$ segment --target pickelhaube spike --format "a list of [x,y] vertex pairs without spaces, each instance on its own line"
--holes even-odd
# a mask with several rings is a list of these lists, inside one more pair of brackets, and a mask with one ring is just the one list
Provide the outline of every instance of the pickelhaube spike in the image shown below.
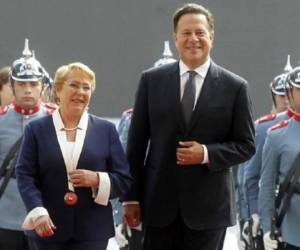
[[32,54],[30,50],[29,49],[29,41],[26,37],[25,42],[24,49],[22,53],[25,58],[28,58],[32,56]]
[[284,72],[287,73],[291,72],[293,69],[290,62],[290,55],[287,55],[287,59],[286,66],[284,68]]
[[170,49],[169,42],[170,41],[164,41],[164,49],[163,56],[166,57],[172,57],[173,55]]
[[172,57],[173,55],[170,49],[169,42],[170,41],[164,41],[164,46],[163,57],[155,62],[154,65],[154,67],[156,67],[164,65],[170,63],[177,61]]
[[22,51],[23,56],[13,62],[11,67],[10,70],[10,77],[14,80],[19,82],[30,81],[38,81],[43,80],[44,76],[44,72],[43,68],[38,60],[37,61],[34,54],[35,53],[30,51],[29,47],[29,43],[28,39],[25,39],[25,44],[23,52]]

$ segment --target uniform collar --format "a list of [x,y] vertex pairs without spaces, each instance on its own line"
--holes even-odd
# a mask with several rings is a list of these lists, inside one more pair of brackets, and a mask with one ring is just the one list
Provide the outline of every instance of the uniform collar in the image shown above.
[[286,113],[289,117],[293,117],[294,113],[295,114],[293,110],[292,110],[289,106],[286,112]]
[[31,115],[36,113],[40,110],[41,106],[41,102],[39,101],[34,107],[29,109],[23,108],[14,101],[13,104],[14,108],[16,112],[21,114],[24,115]]
[[300,122],[300,114],[296,113],[295,114],[294,112],[293,117],[296,121]]

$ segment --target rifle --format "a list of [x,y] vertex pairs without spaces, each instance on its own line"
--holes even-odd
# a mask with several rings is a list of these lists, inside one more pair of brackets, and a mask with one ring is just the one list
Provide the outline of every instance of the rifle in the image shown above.
[[245,194],[247,206],[248,218],[249,216],[248,225],[248,229],[249,230],[245,229],[245,233],[249,235],[249,242],[246,242],[246,250],[264,250],[264,248],[262,236],[262,231],[261,229],[259,230],[257,235],[255,236],[253,236],[252,227],[253,229],[253,219],[251,215],[249,199],[248,192],[248,185],[249,184],[245,183],[246,190]]
[[270,235],[271,239],[276,239],[280,246],[281,242],[278,240],[281,235],[280,228],[285,215],[290,205],[290,203],[292,196],[295,192],[296,190],[297,182],[300,176],[300,154],[299,152],[291,167],[287,175],[284,180],[280,185],[278,194],[276,198],[275,199],[275,205],[274,214],[272,218],[271,230],[271,234]]
[[[2,176],[3,177],[2,184],[1,182],[0,189],[0,200],[9,182],[10,178],[14,175],[15,171],[15,166],[17,159],[17,158],[16,154],[19,149],[22,139],[22,137],[20,137],[11,148],[7,155],[6,156],[0,168],[0,180]],[[11,164],[8,163],[12,162],[11,163]]]

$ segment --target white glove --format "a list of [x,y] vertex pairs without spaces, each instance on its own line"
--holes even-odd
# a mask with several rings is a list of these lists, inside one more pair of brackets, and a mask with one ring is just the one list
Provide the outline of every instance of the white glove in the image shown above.
[[246,246],[245,242],[243,241],[245,240],[241,240],[239,236],[237,239],[237,241],[238,249],[241,250],[245,250]]
[[264,234],[263,239],[265,250],[270,250],[277,249],[278,245],[278,241],[276,240],[274,240],[270,238],[270,233],[271,233],[269,230],[268,232]]
[[246,221],[243,226],[242,231],[242,237],[247,243],[248,245],[249,243],[249,223],[250,222]]
[[[252,225],[252,236],[255,237],[256,237],[260,228],[260,219],[258,214],[252,214],[251,216],[253,224]],[[243,228],[242,233],[243,238],[249,243],[249,223],[247,220],[244,224]]]
[[123,224],[119,224],[115,229],[115,238],[117,243],[120,248],[124,247],[128,245],[128,241],[123,233],[122,234],[123,228]]
[[258,231],[260,227],[260,219],[259,215],[255,213],[256,214],[252,214],[251,216],[253,221],[252,232],[253,237],[256,237],[258,233]]

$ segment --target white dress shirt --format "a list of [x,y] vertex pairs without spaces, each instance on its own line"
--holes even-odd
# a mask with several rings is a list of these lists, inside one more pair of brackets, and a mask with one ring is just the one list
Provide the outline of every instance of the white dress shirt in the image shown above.
[[[196,89],[194,105],[194,110],[198,99],[200,95],[204,80],[207,74],[211,61],[209,57],[208,59],[205,63],[194,69],[193,69],[197,74],[195,77],[195,85]],[[192,71],[188,67],[188,66],[184,64],[182,60],[181,59],[179,63],[180,79],[180,95],[181,99],[182,99],[185,86],[189,77],[189,75],[188,71]],[[202,162],[202,164],[208,163],[209,162],[208,155],[207,147],[206,146],[202,144],[204,152],[204,158]]]

